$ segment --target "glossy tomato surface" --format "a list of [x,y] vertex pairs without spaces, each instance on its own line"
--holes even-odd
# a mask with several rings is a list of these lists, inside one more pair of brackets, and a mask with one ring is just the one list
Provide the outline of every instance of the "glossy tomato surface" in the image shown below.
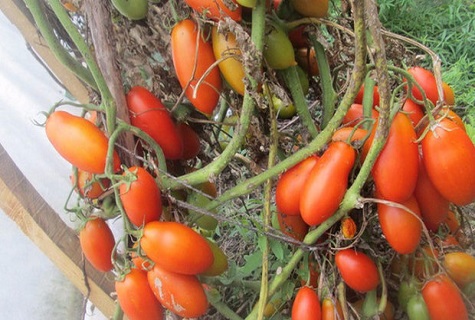
[[[435,106],[438,100],[438,94],[436,80],[434,74],[429,70],[416,66],[417,67],[412,67],[407,70],[414,78],[414,79],[422,88],[428,100],[432,102]],[[423,101],[423,96],[420,90],[414,84],[412,87],[412,96],[419,101]]]
[[407,98],[402,107],[402,111],[406,112],[410,119],[413,126],[416,126],[419,122],[424,116],[424,107],[417,104],[413,101]]
[[[378,85],[374,85],[373,88],[373,92],[372,103],[373,107],[379,106],[380,98]],[[355,104],[361,104],[363,103],[364,93],[365,88],[363,83],[363,85],[360,88],[354,101]]]
[[86,223],[84,227],[79,234],[80,245],[85,257],[95,269],[103,272],[107,272],[113,269],[112,258],[112,254],[115,244],[114,237],[110,228],[104,220],[100,218],[91,218]]
[[315,289],[306,286],[299,288],[296,296],[292,306],[291,317],[292,320],[318,320],[322,318],[320,301]]
[[263,54],[266,61],[270,68],[277,70],[285,69],[291,66],[295,66],[297,63],[295,60],[295,55],[294,50],[292,44],[285,31],[281,27],[274,23],[269,25],[269,30],[266,30],[265,43]]
[[351,249],[344,249],[336,253],[335,258],[336,265],[344,282],[352,289],[359,292],[367,292],[373,290],[379,285],[380,281],[377,267],[373,260],[369,256],[362,252]]
[[465,252],[458,251],[454,252],[449,252],[444,255],[443,264],[447,272],[450,277],[458,286],[462,288],[467,285],[475,281],[475,257]]

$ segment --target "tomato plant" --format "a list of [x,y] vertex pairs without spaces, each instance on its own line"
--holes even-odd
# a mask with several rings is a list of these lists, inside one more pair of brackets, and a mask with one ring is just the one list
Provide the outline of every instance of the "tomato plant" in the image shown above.
[[291,4],[295,11],[302,15],[302,16],[309,17],[322,18],[326,16],[328,12],[329,4],[329,0],[290,0]]
[[[412,76],[416,82],[420,85],[424,92],[428,100],[432,102],[435,106],[438,100],[438,94],[436,80],[434,74],[430,71],[421,67],[415,66],[417,67],[412,67],[407,70]],[[420,91],[416,86],[417,85],[412,85],[412,88],[411,92],[413,97],[421,102],[423,99],[422,93]]]
[[133,268],[121,279],[115,281],[115,289],[120,306],[126,316],[131,320],[160,320],[164,318],[162,305],[160,303],[156,298],[148,282],[147,273],[142,270]]
[[294,301],[292,305],[291,318],[293,320],[318,320],[322,318],[320,301],[318,296],[314,289],[306,286],[302,286],[298,291]]
[[291,66],[296,65],[294,50],[292,44],[285,31],[281,27],[274,23],[275,24],[271,24],[269,30],[266,31],[265,44],[263,54],[266,61],[270,68],[277,70],[285,69]]
[[189,160],[195,158],[199,154],[201,147],[200,143],[200,139],[198,135],[194,129],[189,125],[183,122],[177,124],[177,128],[182,142],[183,148],[183,152],[181,158],[184,160]]
[[[176,24],[173,28],[171,34],[171,45],[172,59],[176,74],[182,88],[185,89],[185,94],[197,110],[208,116],[212,114],[218,102],[222,86],[221,76],[218,67],[214,67],[207,73],[209,68],[215,63],[216,59],[214,55],[212,44],[204,39],[200,32],[197,24],[191,19],[185,19]],[[203,82],[197,82],[204,76]]]
[[96,199],[101,196],[110,185],[110,181],[107,179],[103,179],[97,180],[94,175],[88,172],[78,169],[77,172],[77,183],[76,180],[76,175],[74,174],[71,175],[71,181],[74,186],[77,186],[77,190],[80,195],[89,199]]
[[[106,165],[107,152],[108,148],[108,139],[100,129],[92,123],[84,118],[69,113],[64,111],[55,111],[49,115],[46,121],[46,134],[49,140],[58,153],[71,164],[81,170],[92,173],[99,174],[104,173]],[[120,160],[118,154],[114,152],[113,159],[113,168],[116,172],[120,170]]]
[[186,4],[188,5],[201,14],[205,14],[209,18],[213,20],[220,20],[226,17],[228,17],[236,21],[241,21],[242,10],[241,6],[234,0],[230,0],[233,4],[233,8],[227,4],[227,1],[221,0],[185,0]]
[[373,290],[379,285],[380,281],[377,267],[373,260],[369,256],[362,252],[351,249],[344,249],[337,252],[335,256],[335,262],[337,267],[344,282],[352,289],[359,292],[367,292]]
[[458,286],[462,288],[470,283],[475,282],[475,257],[465,252],[458,251],[456,252],[449,252],[444,255],[443,264],[447,273],[450,277]]
[[96,217],[88,219],[84,227],[80,230],[79,235],[80,245],[85,257],[95,269],[103,272],[107,272],[113,269],[112,259],[112,255],[115,244],[114,237],[111,230],[107,224],[103,219]]
[[113,6],[123,15],[128,18],[132,20],[140,20],[145,18],[148,12],[148,0],[137,0],[133,1],[123,0],[112,0]]

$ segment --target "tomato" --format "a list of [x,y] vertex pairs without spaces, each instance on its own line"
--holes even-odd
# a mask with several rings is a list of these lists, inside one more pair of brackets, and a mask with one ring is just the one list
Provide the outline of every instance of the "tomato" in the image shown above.
[[[64,111],[55,111],[49,115],[46,121],[46,134],[49,140],[58,153],[66,160],[74,166],[81,170],[96,174],[102,174],[105,170],[108,146],[108,139],[105,135],[99,128],[89,121],[81,117],[73,115]],[[120,170],[120,160],[117,153],[114,153],[113,160],[113,168],[116,172]]]
[[233,3],[234,8],[229,7],[226,0],[185,0],[186,4],[188,5],[201,14],[205,14],[209,18],[213,20],[220,20],[228,17],[236,21],[240,21],[242,18],[242,8],[235,0],[231,0]]
[[[386,239],[392,248],[397,252],[401,254],[408,254],[414,252],[420,243],[422,232],[422,224],[420,220],[420,212],[418,204],[414,196],[411,196],[410,198],[401,203],[402,204],[414,213],[409,212],[402,208],[381,203],[378,203],[378,216],[381,227]],[[402,238],[401,234],[405,234]],[[418,216],[414,216],[415,213]]]
[[319,70],[316,55],[315,49],[312,47],[304,47],[298,49],[295,54],[295,58],[298,64],[308,75],[315,76],[319,74]]
[[308,36],[306,32],[307,25],[301,25],[293,29],[288,31],[288,36],[294,48],[302,48],[311,46]]
[[351,249],[344,249],[337,252],[335,258],[336,265],[344,282],[351,288],[356,291],[364,293],[373,290],[379,285],[380,281],[377,267],[373,260],[369,256],[362,252]]
[[162,212],[161,192],[152,175],[142,167],[131,167],[121,175],[126,179],[122,184],[121,182],[119,189],[120,197],[124,210],[132,224],[138,227],[142,226],[152,221],[159,220]]
[[[372,103],[373,107],[375,107],[379,105],[380,100],[379,89],[377,85],[374,85],[373,88],[373,99]],[[355,104],[361,104],[363,103],[364,93],[364,83],[360,88],[354,101]]]
[[201,273],[208,269],[213,263],[213,253],[209,245],[206,240],[192,229],[184,225],[177,222],[172,222],[152,221],[145,225],[140,243],[143,250],[148,257],[158,265],[168,270],[179,273],[192,275]]
[[443,87],[444,99],[447,105],[451,106],[455,105],[455,97],[454,92],[450,85],[444,82],[442,84]]
[[418,173],[419,150],[416,141],[416,133],[407,115],[399,112],[395,117],[390,127],[389,134],[385,145],[379,155],[371,171],[377,192],[384,199],[400,203],[406,200],[412,195],[416,185]]
[[318,161],[319,157],[315,155],[312,155],[294,166],[282,174],[278,180],[275,194],[276,200],[276,206],[278,211],[287,215],[300,215],[300,194],[310,172]]
[[313,226],[321,223],[330,217],[338,208],[345,194],[348,183],[348,178],[354,164],[356,155],[354,150],[348,143],[337,141],[331,142],[328,148],[310,172],[303,186],[300,196],[300,212],[303,219],[308,225]]
[[254,8],[257,2],[257,0],[236,0],[238,4],[239,4],[244,7],[250,8]]
[[134,20],[139,20],[143,19],[147,16],[148,10],[148,0],[136,0],[132,1],[124,0],[112,0],[113,5],[121,14],[129,19]]
[[419,169],[417,183],[414,192],[416,198],[419,206],[424,224],[430,230],[436,232],[439,226],[447,217],[449,209],[449,201],[444,198],[435,187],[428,176],[422,157],[420,157],[419,164]]
[[348,142],[348,138],[350,142],[361,141],[368,137],[368,131],[364,129],[357,127],[359,128],[349,127],[344,127],[340,128],[336,131],[335,132],[332,137],[332,141],[344,141]]
[[460,223],[454,211],[450,210],[448,210],[447,216],[444,222],[447,225],[448,229],[452,235],[456,235],[461,231],[460,228]]
[[292,306],[291,317],[292,320],[314,320],[322,318],[320,301],[318,296],[314,289],[304,286],[299,289],[296,296]]
[[[417,83],[421,86],[428,100],[432,102],[435,106],[438,100],[438,94],[436,80],[434,74],[430,71],[421,67],[415,66],[417,67],[412,67],[407,70],[412,76]],[[423,99],[422,94],[417,87],[413,84],[411,93],[414,98],[420,101],[424,100]]]
[[197,133],[193,129],[192,127],[187,124],[182,122],[182,123],[177,124],[177,128],[182,141],[183,148],[183,152],[181,158],[184,160],[189,160],[195,158],[199,154],[201,146],[200,143],[200,139]]
[[143,254],[143,250],[140,249],[140,253],[139,250],[139,242],[135,242],[133,245],[133,250],[130,251],[130,254],[131,260],[134,265],[137,269],[147,271],[153,267],[153,266],[150,260],[146,258],[144,252]]
[[322,303],[322,320],[331,320],[344,319],[344,317],[342,309],[340,302],[336,302],[336,305],[335,302],[330,298],[325,298]]
[[[354,103],[356,104],[352,104],[342,120],[342,124],[355,125],[359,122],[364,119],[363,106],[360,104]],[[371,113],[372,113],[371,117],[373,118],[371,119],[377,119],[379,114],[375,109],[372,109]]]
[[185,91],[186,96],[191,102],[197,110],[208,116],[212,114],[219,100],[222,84],[219,68],[212,68],[196,89],[199,79],[203,77],[208,70],[216,61],[211,43],[205,40],[199,32],[197,24],[192,19],[185,19],[176,24],[172,29],[171,38],[171,42],[172,58],[176,74],[181,86]]
[[78,169],[77,172],[77,185],[76,182],[76,177],[73,173],[71,176],[71,183],[77,187],[77,192],[83,197],[90,199],[96,199],[101,196],[110,185],[110,181],[107,179],[101,179],[99,180],[94,177],[94,175],[88,172]]
[[445,117],[449,119],[455,123],[462,129],[465,131],[466,131],[465,124],[459,115],[452,110],[451,108],[447,107],[443,107],[442,109],[436,118]]
[[296,108],[294,104],[292,103],[285,103],[279,98],[274,94],[272,94],[272,103],[273,107],[277,114],[277,117],[281,119],[289,119],[296,115]]
[[406,112],[410,119],[413,126],[416,126],[424,116],[424,114],[423,107],[417,104],[413,101],[409,99],[406,99],[402,107],[402,111]]
[[464,287],[470,283],[475,282],[475,257],[467,253],[458,251],[460,252],[454,252],[446,253],[444,256],[443,264],[448,274],[453,281],[460,287]]
[[[386,307],[382,313],[377,316],[373,318],[384,320],[393,320],[395,315],[395,309],[393,304],[388,300],[387,299],[386,306]],[[358,316],[363,314],[363,306],[365,299],[360,299],[353,303],[353,306]],[[380,298],[378,298],[377,301],[378,305],[380,302]],[[356,319],[360,318],[362,317],[356,317],[358,318]]]
[[80,245],[85,257],[95,269],[103,272],[107,272],[113,269],[111,258],[115,244],[114,237],[111,230],[107,224],[102,218],[95,217],[88,220],[85,225],[81,230],[79,234]]
[[424,164],[430,179],[436,188],[447,200],[460,206],[469,204],[475,200],[475,158],[475,147],[468,134],[456,124],[448,119],[444,119],[432,126],[421,142]]
[[199,275],[208,276],[216,276],[220,275],[225,272],[228,268],[228,261],[227,257],[221,248],[213,241],[206,239],[212,251],[214,259],[213,260],[213,264],[206,270],[202,273]]
[[291,66],[295,66],[297,64],[295,60],[295,56],[292,44],[289,39],[285,31],[279,26],[274,23],[270,25],[270,30],[266,30],[265,40],[265,44],[263,54],[266,61],[270,68],[277,70],[285,69]]
[[277,211],[275,214],[277,218],[279,227],[282,232],[286,235],[295,239],[299,241],[302,241],[306,235],[308,231],[309,227],[303,220],[300,215],[292,215],[294,216],[284,214]]
[[[199,208],[203,208],[207,206],[217,195],[216,185],[208,181],[198,185],[196,187],[199,191],[192,190],[189,192],[186,200],[189,204]],[[206,215],[192,209],[188,209],[189,219],[194,224],[199,227],[202,233],[214,233],[214,231],[218,225],[218,220],[210,215]],[[218,211],[214,209],[211,212],[216,214]]]
[[468,319],[468,313],[462,297],[456,285],[444,274],[439,274],[427,282],[422,289],[422,294],[428,309],[431,320],[445,320],[449,319],[454,320],[461,320]]
[[300,284],[303,286],[313,287],[311,288],[317,289],[320,276],[320,268],[318,263],[313,255],[309,255],[307,261],[307,267],[304,263],[305,260],[302,261],[299,268],[299,272]]
[[183,151],[183,146],[180,134],[169,112],[159,99],[146,88],[139,86],[134,86],[126,95],[130,120],[132,125],[137,127],[149,135],[161,148],[166,159],[181,159]]
[[196,276],[177,273],[167,270],[155,264],[154,268],[148,272],[148,283],[156,297],[165,308],[182,317],[192,318],[199,317],[205,314],[208,308],[208,302],[206,294],[202,285]]
[[233,33],[229,32],[225,34],[219,32],[217,27],[213,25],[212,32],[212,42],[213,50],[216,60],[224,59],[218,65],[222,75],[226,81],[233,90],[241,95],[244,95],[245,87],[244,83],[245,71],[241,60],[242,58],[242,53],[238,46],[235,35]]
[[295,11],[303,16],[308,17],[323,18],[328,14],[329,2],[328,0],[290,0],[290,2]]
[[132,268],[125,276],[122,280],[115,280],[115,288],[119,304],[125,315],[131,320],[159,320],[163,319],[163,310],[162,306],[155,296],[148,282],[147,273],[139,269]]
[[276,314],[284,305],[284,304],[281,298],[274,298],[267,303],[264,309],[263,315],[267,318],[270,318]]
[[428,311],[427,306],[421,294],[417,293],[411,297],[407,303],[406,311],[408,316],[409,320],[430,320],[429,312]]
[[357,227],[355,222],[349,215],[341,219],[341,224],[340,229],[344,239],[353,239],[355,236],[357,231]]
[[412,279],[408,280],[403,280],[399,285],[398,294],[397,296],[399,305],[400,305],[403,310],[407,310],[407,305],[409,301],[414,295],[418,294],[420,290],[418,287],[417,282],[413,280],[415,279]]

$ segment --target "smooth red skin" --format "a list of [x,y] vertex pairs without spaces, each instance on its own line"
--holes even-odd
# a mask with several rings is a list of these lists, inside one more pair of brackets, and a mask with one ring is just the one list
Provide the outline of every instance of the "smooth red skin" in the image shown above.
[[159,320],[163,319],[163,307],[157,299],[149,285],[148,280],[147,273],[141,269],[132,268],[129,273],[127,273],[122,281],[115,281],[115,289],[120,306],[126,316],[131,320]]
[[[58,153],[66,160],[74,166],[81,170],[96,174],[102,174],[105,170],[108,146],[108,139],[104,133],[96,126],[91,122],[84,118],[76,116],[64,111],[55,111],[47,118],[45,127],[47,136],[49,140]],[[115,171],[120,171],[120,160],[118,154],[114,152],[113,166]]]
[[92,182],[94,178],[94,175],[88,172],[83,171],[78,169],[77,176],[77,185],[76,182],[76,178],[74,174],[70,176],[73,186],[77,186],[77,192],[83,197],[90,199],[96,199],[104,193],[106,188],[110,187],[110,181],[107,179],[101,179],[101,181],[96,181]]
[[182,160],[189,160],[195,158],[199,154],[201,146],[200,143],[200,139],[197,133],[188,124],[184,123],[178,123],[177,128],[181,137],[183,147]]
[[348,181],[348,177],[354,164],[356,155],[354,150],[351,146],[344,142],[337,141],[331,143],[317,163],[310,172],[301,192],[300,201],[300,210],[302,218],[308,225],[313,226],[320,224],[330,217],[337,210],[342,199],[347,189]]
[[348,141],[349,138],[350,142],[361,141],[368,136],[368,131],[364,129],[360,128],[348,127],[340,127],[332,136],[332,141]]
[[455,123],[448,119],[442,119],[439,124],[434,125],[421,142],[424,164],[428,175],[435,187],[445,199],[459,206],[467,205],[475,201],[475,147],[466,132]]
[[[379,104],[380,97],[379,94],[379,90],[377,85],[376,84],[373,88],[373,107],[378,106]],[[361,104],[363,103],[364,91],[364,85],[362,85],[355,98],[354,103],[357,104]]]
[[[342,124],[347,125],[355,125],[362,120],[363,120],[364,116],[363,111],[363,105],[355,103],[351,105],[344,117],[342,121]],[[379,114],[375,109],[372,109],[372,117],[373,119],[377,119]]]
[[301,25],[289,31],[288,34],[289,38],[292,43],[293,47],[298,49],[299,48],[308,47],[310,46],[310,42],[307,35],[305,30],[307,26],[308,25]]
[[417,142],[415,142],[417,138],[416,133],[409,118],[404,113],[398,113],[394,118],[390,128],[388,138],[371,171],[374,182],[379,195],[384,199],[400,203],[408,199],[413,193],[417,182],[419,154]]
[[223,0],[185,0],[185,3],[201,14],[206,13],[207,17],[211,19],[216,21],[228,17],[235,21],[241,21],[242,17],[242,7],[234,0],[231,1],[238,7],[234,10],[230,10],[223,2]]
[[294,166],[282,174],[278,180],[275,193],[277,210],[282,213],[291,216],[300,215],[300,194],[310,172],[318,161],[319,157],[315,155],[312,155]]
[[195,275],[189,275],[181,274],[166,270],[156,264],[147,274],[149,285],[155,296],[165,308],[182,317],[191,318],[196,318],[206,314],[208,307],[208,301],[202,285]]
[[447,105],[451,106],[455,105],[455,97],[454,92],[451,86],[448,84],[444,82],[442,83],[444,95],[444,99]]
[[414,193],[420,209],[422,218],[425,225],[430,231],[436,232],[441,224],[446,220],[449,210],[450,202],[443,197],[433,184],[428,175],[421,155],[419,162],[419,166],[418,177]]
[[176,160],[181,158],[183,149],[181,137],[171,116],[170,113],[158,98],[146,88],[139,86],[135,86],[126,94],[127,102],[131,124],[137,127],[149,135],[161,148],[166,159]]
[[[410,67],[407,71],[413,76],[415,80],[422,88],[426,95],[427,99],[431,101],[435,106],[438,100],[438,94],[436,81],[435,77],[432,72],[421,67]],[[413,97],[420,101],[424,100],[423,99],[422,95],[418,88],[414,84],[412,87],[412,93]]]
[[296,296],[292,306],[291,317],[292,320],[318,320],[322,319],[322,313],[319,298],[315,290],[309,287],[305,286],[299,289]]
[[468,312],[458,288],[445,274],[439,274],[425,284],[422,290],[422,295],[427,306],[431,320],[445,320],[449,319],[454,320],[463,320],[468,319]]
[[406,99],[406,100],[402,107],[402,111],[406,112],[410,119],[413,126],[416,126],[419,122],[424,116],[424,114],[423,107],[417,104],[413,101],[409,99]]
[[[161,192],[152,175],[142,167],[130,167],[128,170],[136,175],[137,179],[129,184],[123,183],[119,186],[120,199],[126,214],[129,219],[135,226],[140,227],[152,221],[159,220],[162,212]],[[127,172],[124,172],[123,177],[131,174]]]
[[[185,19],[176,24],[172,29],[171,38],[171,42],[172,58],[176,74],[182,88],[186,88],[185,95],[189,99],[196,109],[206,115],[210,116],[217,105],[222,87],[222,82],[220,73],[218,67],[214,67],[205,78],[197,90],[196,97],[193,97],[193,92],[199,79],[207,72],[210,66],[216,61],[211,43],[203,40],[203,36],[198,33],[198,27],[195,22],[189,19]],[[195,57],[195,52],[197,52],[197,60]]]
[[114,236],[110,228],[104,220],[100,218],[94,218],[87,221],[84,228],[80,231],[79,235],[80,245],[85,257],[95,269],[103,272],[107,272],[113,269],[113,265],[111,259],[111,257],[115,244]]
[[205,239],[191,228],[180,223],[176,222],[172,222],[152,221],[143,227],[143,235],[140,240],[141,246],[145,254],[154,262],[167,270],[183,274],[194,275],[199,274],[204,272],[212,265],[214,258],[211,248]]
[[399,207],[387,205],[382,203],[378,203],[378,216],[381,227],[387,241],[394,250],[400,254],[408,254],[414,252],[418,246],[419,246],[422,234],[422,224],[420,218],[420,212],[418,204],[415,197],[411,196],[410,198],[402,203],[401,204],[409,209],[417,215],[417,217],[411,213]]
[[443,264],[448,274],[453,281],[461,288],[475,281],[475,257],[465,252],[457,251],[459,252],[454,252],[446,253],[444,256]]
[[379,285],[380,281],[377,267],[373,260],[363,252],[359,252],[353,249],[345,249],[337,252],[335,256],[335,262],[338,269],[343,280],[348,286],[354,290],[362,293],[370,291],[374,289]]
[[294,216],[284,214],[280,212],[276,212],[280,230],[286,235],[295,239],[302,242],[308,232],[309,227],[303,220],[300,215],[292,215]]

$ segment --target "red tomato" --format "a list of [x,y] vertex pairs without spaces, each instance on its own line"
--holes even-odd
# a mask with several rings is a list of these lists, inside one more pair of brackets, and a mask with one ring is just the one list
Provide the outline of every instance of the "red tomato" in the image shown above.
[[159,320],[163,319],[163,310],[162,306],[155,296],[149,285],[146,272],[138,269],[132,268],[125,276],[123,280],[115,280],[115,288],[120,306],[126,316],[131,320]]
[[318,296],[314,289],[304,286],[299,289],[296,296],[292,306],[291,319],[294,320],[319,320],[322,318],[320,301]]
[[401,203],[401,204],[409,209],[417,215],[416,217],[411,213],[399,207],[378,203],[378,216],[381,227],[387,241],[394,250],[400,254],[408,254],[414,252],[420,243],[422,232],[422,224],[420,220],[420,209],[414,196],[411,196],[410,198]]
[[110,185],[110,181],[107,179],[103,179],[99,180],[95,179],[94,175],[88,172],[78,169],[77,174],[77,185],[76,182],[76,177],[73,173],[71,176],[71,181],[73,185],[77,186],[77,190],[80,195],[89,199],[96,199],[101,196]]
[[301,25],[289,31],[288,34],[290,41],[291,41],[294,48],[299,48],[308,47],[310,46],[310,42],[307,35],[305,30],[307,26],[308,25]]
[[[421,67],[412,67],[407,70],[414,78],[414,79],[422,88],[426,95],[427,99],[436,105],[438,98],[438,94],[436,81],[435,77],[432,72]],[[414,84],[411,91],[414,98],[420,101],[424,100],[423,99],[422,94]]]
[[454,320],[463,320],[468,319],[468,313],[462,297],[456,285],[444,274],[439,274],[425,284],[422,290],[422,294],[427,306],[431,320],[445,320],[449,319]]
[[426,227],[430,230],[436,232],[439,226],[446,218],[448,214],[450,202],[444,198],[435,187],[428,176],[422,157],[421,156],[419,163],[419,169],[417,183],[414,192],[414,194],[419,205],[423,221]]
[[423,155],[423,161],[429,177],[436,188],[442,195],[446,199],[460,206],[469,204],[475,200],[475,147],[466,132],[449,119],[444,119],[432,126],[421,142]]
[[303,16],[308,17],[323,18],[328,14],[329,2],[328,0],[291,0],[290,2],[295,11]]
[[200,14],[206,14],[207,17],[213,20],[220,20],[226,17],[228,17],[236,21],[241,21],[242,10],[241,6],[237,4],[236,0],[232,0],[234,8],[232,8],[227,5],[227,1],[223,0],[185,0],[186,3]]
[[338,142],[332,142],[314,167],[312,168],[304,185],[300,197],[300,210],[302,218],[308,225],[313,226],[321,223],[330,217],[337,210],[342,199],[347,189],[348,181],[348,177],[354,164],[355,158],[355,151],[348,143],[336,141]]
[[145,88],[140,86],[134,86],[127,94],[127,101],[131,123],[132,125],[137,127],[149,135],[161,148],[166,159],[181,159],[183,148],[180,135],[175,125],[169,112],[159,99],[155,95]]
[[343,127],[335,131],[335,132],[332,137],[332,141],[344,141],[348,142],[348,139],[350,139],[350,142],[361,141],[367,137],[368,135],[368,131],[364,129],[360,128],[348,127]]
[[356,291],[364,293],[373,290],[379,285],[380,281],[377,267],[371,258],[364,253],[351,249],[345,249],[337,252],[335,256],[336,265],[344,282],[351,288]]
[[448,85],[448,84],[444,82],[442,83],[444,95],[444,99],[447,105],[451,106],[455,105],[455,97],[454,92],[450,85]]
[[209,245],[206,240],[192,229],[178,222],[172,222],[152,221],[143,227],[143,235],[140,241],[141,246],[146,255],[154,262],[167,270],[183,274],[189,274],[193,275],[201,273],[207,270],[213,264],[213,253]]
[[378,194],[384,199],[400,203],[406,200],[413,194],[417,181],[419,156],[416,133],[407,115],[399,112],[394,118],[390,128],[388,138],[371,171]]
[[95,217],[88,220],[79,234],[80,245],[84,254],[84,255],[94,268],[103,272],[107,272],[113,269],[113,265],[111,259],[112,253],[115,245],[115,241],[112,232],[106,222],[100,218]]
[[149,285],[156,297],[165,308],[182,317],[193,318],[199,317],[205,314],[208,308],[208,301],[202,285],[196,276],[177,273],[167,270],[155,264],[154,268],[148,272],[148,279]]
[[[363,106],[360,104],[352,104],[344,117],[342,121],[342,124],[355,125],[359,122],[364,119]],[[372,109],[372,116],[370,116],[374,119],[377,119],[379,114],[375,109]]]
[[[49,115],[46,121],[46,134],[49,140],[58,153],[71,164],[81,170],[92,173],[98,174],[102,174],[105,170],[108,146],[108,139],[100,129],[92,123],[84,118],[76,116],[64,111],[56,111]],[[120,160],[117,153],[114,153],[113,166],[115,171],[120,171]]]
[[456,123],[459,127],[465,131],[466,131],[465,124],[460,116],[451,109],[448,107],[443,107],[439,114],[437,115],[437,119],[443,116],[447,118]]
[[406,112],[410,119],[413,126],[416,126],[419,122],[424,116],[424,112],[423,107],[417,104],[413,101],[409,99],[406,99],[406,100],[402,107],[402,111]]
[[[373,107],[378,106],[379,106],[380,99],[378,86],[376,85],[374,85],[373,90]],[[360,88],[354,101],[355,104],[361,104],[363,103],[364,93],[364,83]]]
[[120,197],[123,207],[129,219],[135,226],[140,227],[152,221],[159,220],[162,212],[161,192],[152,175],[142,167],[132,167],[123,173],[123,176],[126,180],[119,186]]
[[335,305],[334,301],[330,298],[325,298],[322,303],[322,320],[331,320],[344,319],[344,317],[341,305],[338,301],[336,305]]
[[[187,97],[195,107],[198,110],[206,115],[210,116],[215,108],[219,99],[222,86],[222,82],[219,69],[216,67],[211,70],[197,88],[199,80],[216,61],[211,43],[204,40],[199,33],[198,27],[194,21],[190,19],[185,19],[176,24],[172,29],[171,38],[171,42],[172,58],[176,74],[182,88],[184,88]],[[196,88],[196,95],[193,94]]]
[[300,215],[292,215],[294,216],[284,214],[280,212],[276,212],[278,222],[280,230],[286,235],[295,239],[299,241],[302,241],[306,235],[308,231],[309,227],[303,220]]
[[187,160],[193,159],[199,154],[201,146],[200,143],[200,139],[197,133],[193,129],[192,127],[185,123],[178,123],[177,128],[181,138],[183,147],[182,159]]
[[298,49],[297,48],[295,55],[295,59],[300,67],[309,75],[311,76],[315,76],[319,74],[319,69],[317,61],[315,49],[312,47],[303,47]]
[[310,172],[317,162],[319,158],[315,154],[297,164],[282,174],[277,182],[276,193],[276,205],[278,211],[287,215],[300,215],[300,194]]
[[462,288],[470,283],[475,282],[475,257],[465,252],[451,252],[445,254],[443,264],[447,272],[450,277],[458,286]]

